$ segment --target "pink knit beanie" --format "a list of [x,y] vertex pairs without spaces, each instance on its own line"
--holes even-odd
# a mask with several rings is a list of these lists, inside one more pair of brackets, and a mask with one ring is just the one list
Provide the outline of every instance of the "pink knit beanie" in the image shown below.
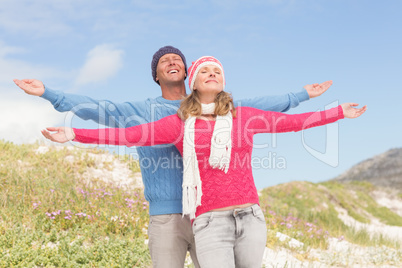
[[216,66],[221,69],[223,80],[223,90],[225,86],[225,80],[223,67],[219,60],[211,56],[204,56],[191,63],[193,64],[188,68],[189,80],[189,87],[192,91],[193,90],[196,77],[198,73],[201,68],[208,65],[212,65]]

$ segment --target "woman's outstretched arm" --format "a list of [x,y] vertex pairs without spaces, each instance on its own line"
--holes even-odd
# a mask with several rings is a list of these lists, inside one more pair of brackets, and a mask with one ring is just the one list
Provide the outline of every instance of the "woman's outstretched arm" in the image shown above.
[[94,129],[79,129],[63,127],[52,127],[42,130],[42,134],[48,139],[55,142],[62,143],[70,141],[92,144],[107,144],[114,145],[137,146],[151,146],[161,144],[175,144],[182,139],[183,132],[182,127],[183,122],[179,119],[177,115],[172,115],[150,123],[127,128],[116,128]]
[[310,128],[324,125],[332,123],[344,118],[356,118],[362,115],[367,110],[366,106],[359,108],[354,108],[359,105],[355,103],[345,103],[334,108],[323,111],[313,112],[298,114],[293,114],[293,115],[267,111],[267,112],[259,110],[250,110],[253,108],[249,108],[252,115],[247,117],[247,130],[256,133],[276,133],[298,131]]

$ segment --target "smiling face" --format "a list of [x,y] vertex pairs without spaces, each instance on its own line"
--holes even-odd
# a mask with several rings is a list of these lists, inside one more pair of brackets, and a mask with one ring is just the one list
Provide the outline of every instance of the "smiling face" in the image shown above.
[[206,103],[214,102],[213,101],[218,93],[220,93],[223,89],[223,77],[222,70],[218,66],[214,65],[207,65],[200,68],[198,73],[194,82],[194,90],[197,90],[199,94],[201,102]]
[[185,72],[186,74],[185,66],[181,57],[176,54],[170,53],[164,55],[159,59],[156,71],[156,79],[161,85],[165,84],[179,83],[177,82],[183,83],[185,78]]

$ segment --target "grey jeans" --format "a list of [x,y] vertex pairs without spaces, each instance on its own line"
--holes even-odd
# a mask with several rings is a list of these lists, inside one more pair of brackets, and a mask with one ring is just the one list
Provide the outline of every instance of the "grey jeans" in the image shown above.
[[215,268],[234,267],[238,268],[242,267],[249,268],[257,267],[260,268],[266,244],[267,236],[267,229],[264,216],[261,209],[258,205],[254,205],[247,208],[230,210],[229,211],[209,212],[205,213],[197,217],[193,223],[193,231],[197,247],[197,254],[198,260],[202,268]]
[[168,214],[162,215],[150,216],[150,220],[148,230],[149,244],[148,244],[154,268],[162,267],[165,268],[180,268],[184,267],[185,259],[188,250],[189,251],[195,267],[199,268],[199,266],[195,251],[195,244],[189,217],[184,217],[180,214]]

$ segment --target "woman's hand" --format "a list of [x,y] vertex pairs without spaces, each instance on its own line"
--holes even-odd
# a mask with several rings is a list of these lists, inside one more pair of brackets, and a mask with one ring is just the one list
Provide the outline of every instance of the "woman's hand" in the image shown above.
[[[75,138],[75,134],[72,128],[62,127],[50,127],[45,130],[43,130],[41,131],[44,137],[54,142],[63,143],[73,140]],[[49,133],[51,132],[56,132],[54,133]]]
[[367,107],[366,105],[361,108],[353,108],[359,105],[356,103],[343,103],[345,104],[341,104],[341,105],[343,109],[344,117],[347,118],[352,118],[350,119],[356,118],[363,114],[367,109]]

